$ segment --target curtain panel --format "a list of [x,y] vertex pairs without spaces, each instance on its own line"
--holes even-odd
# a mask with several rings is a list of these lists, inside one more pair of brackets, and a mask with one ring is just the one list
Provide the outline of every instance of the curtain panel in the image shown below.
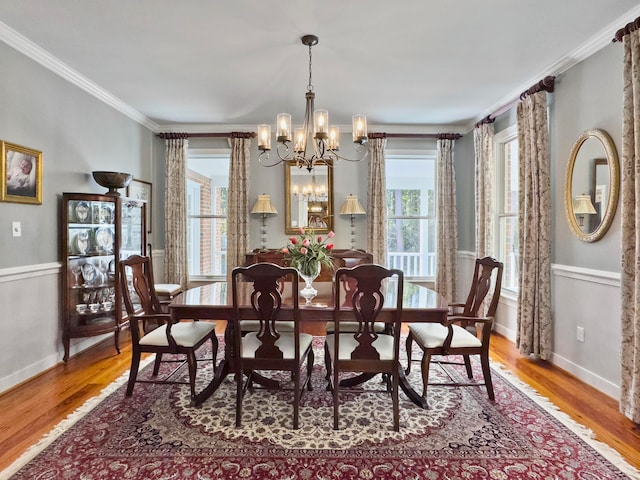
[[251,139],[234,137],[231,140],[232,148],[230,160],[227,223],[227,284],[231,285],[231,272],[234,267],[244,265],[245,255],[249,250],[249,217],[250,213],[249,196],[249,175]]
[[474,129],[475,171],[475,225],[476,255],[478,259],[487,256],[494,256],[494,211],[493,196],[495,179],[494,138],[494,125],[490,123],[483,123]]
[[550,154],[547,113],[547,93],[543,91],[528,96],[517,105],[517,123],[520,158],[519,181],[519,282],[517,325],[517,344],[521,353],[525,355],[533,354],[545,360],[551,357],[552,318],[551,313],[551,213]]
[[189,288],[189,276],[187,256],[186,219],[187,215],[186,200],[186,154],[188,146],[188,139],[184,138],[167,139],[165,152],[166,164],[165,211],[165,282],[182,285],[183,290]]
[[640,262],[640,204],[640,130],[640,30],[636,30],[623,36],[624,57],[623,70],[624,87],[623,94],[623,125],[621,183],[621,228],[622,232],[621,275],[621,370],[620,411],[634,422],[640,423],[640,279],[638,275]]
[[458,239],[457,222],[456,187],[453,150],[455,141],[448,139],[437,139],[437,206],[436,210],[437,222],[436,273],[435,290],[451,302],[456,300]]
[[374,138],[369,140],[371,151],[369,162],[368,183],[368,200],[367,205],[368,227],[368,250],[372,253],[374,262],[383,265],[387,265],[386,205],[385,149],[386,145],[386,138]]

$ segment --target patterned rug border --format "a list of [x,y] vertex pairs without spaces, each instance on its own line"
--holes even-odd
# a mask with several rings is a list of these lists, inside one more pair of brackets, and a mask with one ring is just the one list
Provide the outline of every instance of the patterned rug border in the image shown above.
[[491,361],[491,369],[496,372],[504,379],[570,430],[586,443],[603,456],[624,473],[633,479],[640,479],[640,471],[626,461],[626,459],[617,451],[606,443],[596,439],[593,431],[572,418],[549,399],[541,394],[535,389],[518,378],[515,374],[500,363]]
[[[502,364],[498,362],[491,361],[491,369],[515,388],[535,403],[544,411],[553,417],[618,468],[622,472],[633,479],[640,480],[640,471],[628,463],[620,453],[605,443],[596,439],[593,431],[573,419],[556,405],[520,379]],[[8,467],[0,473],[0,480],[7,480],[43,451],[65,432],[72,428],[75,424],[87,415],[102,402],[127,382],[129,374],[128,370],[104,389],[96,396],[89,399],[80,407],[70,414],[37,442],[30,447]],[[148,358],[141,363],[141,370],[152,363],[154,356]]]

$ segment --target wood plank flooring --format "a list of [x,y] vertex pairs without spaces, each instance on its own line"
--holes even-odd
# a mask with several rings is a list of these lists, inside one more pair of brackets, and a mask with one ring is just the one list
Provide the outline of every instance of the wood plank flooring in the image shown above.
[[[0,471],[7,467],[27,449],[62,420],[128,370],[130,363],[130,350],[128,332],[123,333],[121,343],[123,347],[120,355],[116,354],[112,340],[106,341],[70,359],[67,365],[59,365],[33,379],[6,392],[0,396]],[[504,365],[523,381],[531,386],[575,420],[594,431],[596,438],[617,450],[631,464],[640,470],[640,425],[636,425],[619,413],[617,401],[586,385],[574,377],[546,362],[537,361],[521,356],[512,342],[496,333],[492,340],[492,359]],[[224,328],[224,321],[218,328]]]

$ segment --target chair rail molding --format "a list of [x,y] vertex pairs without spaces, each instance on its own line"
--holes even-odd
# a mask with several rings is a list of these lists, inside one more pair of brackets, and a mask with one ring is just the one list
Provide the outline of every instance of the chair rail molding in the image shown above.
[[51,263],[39,264],[14,267],[0,269],[0,283],[9,282],[25,279],[56,274],[60,273],[62,265],[60,262],[53,262]]
[[551,268],[553,275],[558,276],[565,277],[586,282],[602,284],[620,288],[621,276],[620,272],[613,272],[559,264],[552,264]]

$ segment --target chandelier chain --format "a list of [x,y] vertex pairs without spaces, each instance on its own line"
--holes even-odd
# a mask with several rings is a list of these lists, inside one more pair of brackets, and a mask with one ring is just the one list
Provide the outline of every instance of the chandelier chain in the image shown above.
[[312,45],[309,45],[309,78],[308,82],[307,91],[313,91],[312,78]]

